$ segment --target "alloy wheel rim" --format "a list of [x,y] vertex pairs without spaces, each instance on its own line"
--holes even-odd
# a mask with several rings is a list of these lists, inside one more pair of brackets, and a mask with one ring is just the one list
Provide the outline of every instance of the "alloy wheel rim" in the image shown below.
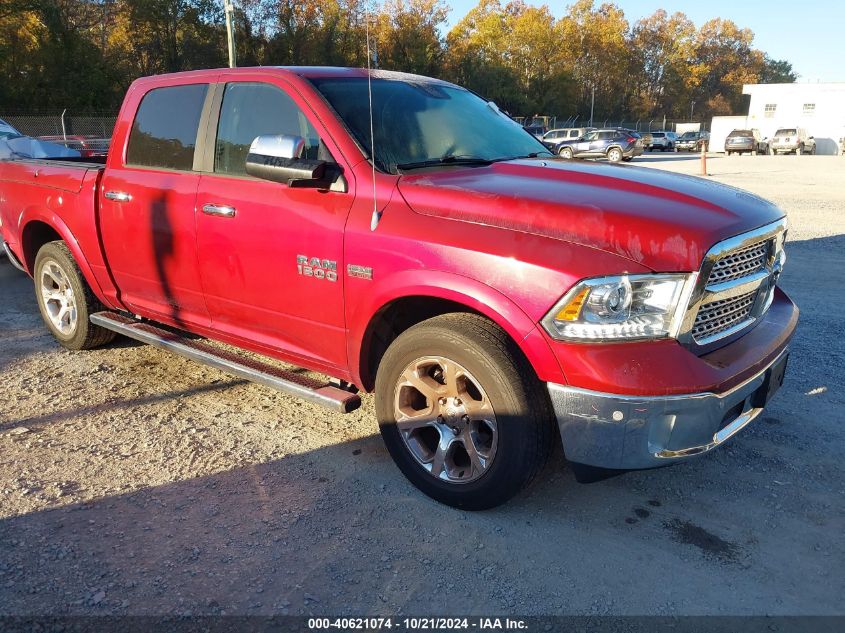
[[399,377],[394,396],[394,418],[404,444],[415,460],[431,476],[446,483],[465,484],[477,480],[489,470],[495,458],[498,445],[498,426],[491,402],[478,381],[467,369],[452,360],[439,356],[428,356],[416,360],[408,365]]
[[58,263],[52,260],[47,260],[42,267],[40,278],[40,290],[46,315],[55,329],[64,335],[72,335],[76,329],[78,316],[76,298],[68,277]]

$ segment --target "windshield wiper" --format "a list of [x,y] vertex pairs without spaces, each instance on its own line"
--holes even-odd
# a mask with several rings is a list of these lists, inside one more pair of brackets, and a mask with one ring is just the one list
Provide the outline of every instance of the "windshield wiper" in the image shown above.
[[446,165],[466,165],[483,166],[492,164],[492,160],[471,156],[463,156],[447,155],[440,158],[430,159],[422,161],[397,164],[396,168],[400,170],[409,170],[428,167]]

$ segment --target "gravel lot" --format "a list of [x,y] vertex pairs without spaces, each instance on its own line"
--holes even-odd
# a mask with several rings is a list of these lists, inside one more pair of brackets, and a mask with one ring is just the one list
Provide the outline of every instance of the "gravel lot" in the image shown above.
[[[722,450],[673,468],[631,473],[593,485],[578,485],[559,453],[541,481],[505,507],[476,515],[442,507],[417,492],[395,469],[378,436],[369,396],[355,414],[339,416],[150,348],[124,341],[94,352],[72,353],[61,350],[41,325],[30,280],[0,260],[0,614],[559,614],[844,614],[845,516],[842,451],[845,444],[845,347],[841,314],[845,312],[845,157],[713,157],[707,162],[713,179],[749,189],[778,203],[790,214],[789,257],[782,284],[803,309],[784,388],[764,415]],[[645,156],[636,163],[696,175],[696,156]]]

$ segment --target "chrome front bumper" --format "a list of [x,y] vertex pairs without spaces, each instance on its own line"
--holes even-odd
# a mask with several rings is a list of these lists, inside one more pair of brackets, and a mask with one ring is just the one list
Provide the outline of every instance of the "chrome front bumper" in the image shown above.
[[[704,453],[720,445],[754,420],[764,410],[759,398],[763,396],[771,397],[783,380],[782,372],[788,351],[784,349],[778,357],[763,370],[741,384],[723,393],[701,393],[653,397],[619,395],[597,392],[549,383],[548,387],[560,431],[566,457],[571,462],[609,469],[639,469],[666,465],[676,460]],[[767,376],[774,376],[775,384],[770,385]]]

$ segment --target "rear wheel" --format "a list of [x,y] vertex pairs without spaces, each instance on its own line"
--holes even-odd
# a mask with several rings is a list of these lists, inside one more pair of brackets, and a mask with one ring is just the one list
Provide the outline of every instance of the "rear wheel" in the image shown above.
[[569,147],[564,147],[560,149],[559,154],[560,157],[566,159],[572,159],[573,157],[573,152],[571,148]]
[[528,485],[542,468],[552,448],[553,418],[547,394],[528,363],[512,340],[496,325],[478,315],[450,314],[430,319],[408,329],[390,345],[380,365],[376,381],[376,410],[382,436],[393,459],[408,479],[425,494],[445,504],[470,510],[487,509],[503,503]]
[[106,344],[115,338],[115,333],[90,323],[89,314],[106,309],[95,296],[88,285],[67,246],[62,241],[54,241],[46,244],[39,250],[35,260],[34,275],[37,302],[43,319],[49,330],[61,345],[72,350],[90,349]]
[[621,161],[623,157],[623,153],[621,149],[617,147],[611,147],[607,152],[607,158],[609,162],[613,163],[617,163]]

